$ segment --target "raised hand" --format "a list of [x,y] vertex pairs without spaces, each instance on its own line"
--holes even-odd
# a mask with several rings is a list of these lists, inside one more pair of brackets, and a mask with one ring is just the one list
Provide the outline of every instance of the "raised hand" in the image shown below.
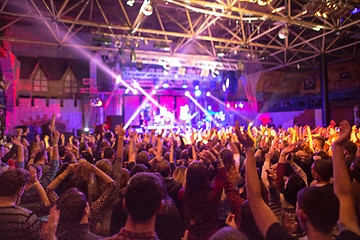
[[126,133],[126,129],[123,129],[123,123],[120,125],[116,125],[115,129],[115,133],[118,134],[119,137],[124,137]]
[[332,144],[334,144],[343,146],[344,145],[345,145],[348,140],[349,140],[350,136],[352,130],[350,125],[348,121],[344,120],[340,122],[340,130],[338,139]]
[[235,128],[235,132],[237,136],[239,141],[246,149],[254,146],[254,142],[248,134],[249,133],[240,131],[239,123],[240,122],[236,121]]
[[54,133],[53,141],[53,145],[57,145],[59,141],[60,135],[59,131],[55,130]]
[[282,151],[283,154],[288,154],[294,151],[296,147],[296,145],[298,144],[295,143],[291,144],[284,148]]
[[20,140],[21,139],[19,139],[15,137],[14,137],[11,139],[13,144],[19,147],[23,147],[23,145]]
[[56,232],[59,220],[60,214],[60,212],[57,208],[55,204],[51,209],[50,212],[49,217],[47,222],[41,230],[41,239],[56,239]]

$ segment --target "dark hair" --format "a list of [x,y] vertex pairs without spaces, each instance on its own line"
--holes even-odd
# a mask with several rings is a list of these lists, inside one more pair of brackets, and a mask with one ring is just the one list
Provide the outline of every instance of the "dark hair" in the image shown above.
[[130,177],[131,177],[136,174],[142,172],[147,172],[150,170],[143,164],[137,164],[131,169],[130,173]]
[[296,206],[297,199],[297,195],[300,190],[306,187],[306,185],[302,178],[297,174],[291,174],[288,179],[287,182],[286,187],[284,190],[284,196],[285,200],[291,204],[292,206]]
[[137,164],[142,163],[142,164],[146,163],[150,160],[150,156],[149,156],[148,152],[144,151],[142,151],[137,155],[136,160],[136,162]]
[[168,177],[170,173],[170,165],[168,161],[164,160],[163,160],[159,162],[157,166],[157,172],[159,172],[162,177]]
[[[200,235],[209,234],[209,228],[207,224],[208,222],[217,221],[218,217],[218,213],[216,209],[218,208],[217,204],[212,200],[211,195],[211,190],[208,170],[207,169],[204,164],[198,161],[193,161],[189,166],[187,170],[186,177],[186,185],[184,195],[183,206],[183,210],[186,228],[190,228],[195,234]],[[197,224],[191,224],[190,221],[193,221]]]
[[46,152],[45,149],[43,149],[37,153],[34,158],[34,163],[36,164],[37,162],[41,161],[41,159],[45,156]]
[[158,177],[153,173],[144,172],[135,174],[130,180],[126,189],[125,196],[125,205],[129,215],[130,215],[132,220],[137,223],[142,223],[150,220],[159,209],[160,205],[164,195],[162,186],[160,182]]
[[175,203],[170,197],[166,197],[166,198],[163,202],[163,208],[161,212],[161,213],[156,216],[155,231],[160,240],[180,240],[182,236],[182,222],[177,207]]
[[257,226],[253,215],[251,211],[250,206],[247,200],[246,200],[242,206],[241,209],[241,217],[240,228],[239,230],[243,232],[249,239],[256,240],[263,240],[264,238],[260,232],[259,228]]
[[60,212],[59,225],[59,229],[63,229],[67,226],[75,226],[80,224],[81,220],[85,213],[85,209],[87,205],[87,199],[85,195],[80,191],[76,188],[70,188],[63,193],[57,201],[56,204],[57,208]]
[[211,236],[210,240],[247,240],[247,239],[242,233],[235,229],[231,227],[224,227],[219,230],[213,235]]
[[151,143],[147,143],[145,146],[145,150],[148,152],[150,148],[154,147],[153,146]]
[[313,170],[319,175],[320,179],[327,182],[331,179],[333,171],[333,167],[331,162],[327,160],[321,159],[317,160],[313,163]]
[[302,209],[305,213],[310,223],[313,225],[314,229],[326,234],[330,234],[337,223],[339,216],[339,201],[333,191],[323,187],[314,187],[303,188],[298,194],[298,209]]
[[1,174],[0,177],[0,196],[5,197],[11,197],[15,195],[22,187],[24,187],[30,178],[30,172],[24,169],[9,169]]
[[324,147],[325,143],[325,139],[322,137],[315,137],[315,141],[316,140],[320,141],[321,147],[322,149]]
[[356,157],[355,156],[357,152],[357,145],[354,143],[350,141],[349,141],[345,144],[345,148],[349,155],[351,155],[352,157]]
[[233,154],[230,150],[226,149],[222,149],[220,152],[220,156],[225,166],[226,171],[229,172],[231,168],[231,167],[235,166],[235,161],[233,155]]
[[104,150],[104,158],[109,159],[111,159],[115,153],[113,149],[112,148],[108,148]]
[[64,157],[66,153],[67,150],[66,150],[65,146],[60,146],[58,147],[59,155],[60,157]]
[[180,159],[183,159],[187,161],[188,159],[188,150],[186,149],[182,151],[180,155]]

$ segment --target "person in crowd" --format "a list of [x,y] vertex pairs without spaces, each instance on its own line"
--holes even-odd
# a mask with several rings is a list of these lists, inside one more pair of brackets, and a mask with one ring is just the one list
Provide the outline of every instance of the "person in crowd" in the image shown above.
[[152,173],[138,173],[131,178],[126,190],[125,197],[123,201],[123,204],[128,213],[127,220],[125,227],[121,229],[119,233],[106,240],[135,239],[158,239],[158,238],[155,232],[155,223],[156,215],[162,211],[162,202],[164,195],[162,184],[157,176]]
[[15,240],[23,240],[32,239],[36,240],[40,238],[40,222],[37,216],[32,212],[17,205],[23,193],[25,186],[30,179],[30,175],[28,171],[23,169],[10,169],[0,174],[0,239]]
[[56,207],[60,212],[60,216],[57,229],[57,233],[56,235],[58,240],[97,240],[102,238],[90,232],[89,220],[90,214],[90,208],[86,196],[76,188],[70,188],[60,196],[60,197],[56,202]]
[[[350,180],[344,159],[342,148],[346,143],[351,133],[351,129],[347,121],[341,122],[341,129],[339,138],[333,143],[334,181],[334,193],[323,188],[313,187],[302,189],[298,195],[298,203],[296,213],[301,226],[310,240],[317,239],[332,239],[332,232],[338,220],[340,221],[340,233],[337,239],[360,239],[360,232],[351,193],[351,187]],[[279,223],[275,215],[262,199],[260,192],[259,181],[256,168],[253,149],[254,143],[248,134],[239,132],[239,141],[243,144],[246,149],[246,167],[247,197],[256,222],[263,236],[267,239],[295,239],[286,232]]]

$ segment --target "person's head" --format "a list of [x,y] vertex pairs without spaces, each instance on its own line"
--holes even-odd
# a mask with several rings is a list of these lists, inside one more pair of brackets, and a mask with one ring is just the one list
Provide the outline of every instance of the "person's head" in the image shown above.
[[311,172],[314,179],[319,182],[322,181],[329,182],[332,176],[333,171],[333,167],[331,162],[327,160],[323,159],[321,159],[314,161],[311,168]]
[[163,178],[164,178],[169,176],[170,174],[170,165],[168,161],[164,160],[163,160],[159,162],[157,166],[157,173],[158,171]]
[[103,159],[101,160],[100,160],[95,164],[96,166],[97,167],[109,176],[113,175],[112,174],[112,166],[111,162],[107,159]]
[[40,163],[46,163],[47,159],[47,155],[45,150],[43,150],[45,149],[41,150],[35,155],[34,162],[35,164]]
[[285,200],[293,206],[296,206],[297,196],[298,192],[302,189],[306,187],[306,185],[302,178],[297,174],[293,174],[291,175],[290,175],[286,182],[284,192],[284,196]]
[[143,151],[142,151],[137,155],[136,159],[136,163],[139,164],[143,164],[147,163],[150,159],[150,157],[148,153],[149,152]]
[[183,159],[187,161],[188,159],[188,150],[186,149],[182,151],[180,155],[180,159]]
[[104,158],[109,159],[112,163],[115,158],[115,153],[113,149],[111,148],[106,148],[104,151]]
[[21,196],[24,190],[25,185],[26,185],[30,178],[30,172],[24,169],[9,169],[1,174],[0,177],[0,197],[14,198],[14,200],[19,199]]
[[104,139],[101,143],[100,145],[102,150],[104,150],[111,147],[111,146],[108,140]]
[[209,175],[208,171],[206,167],[203,163],[196,161],[191,163],[188,167],[186,174],[186,181],[185,194],[188,192],[192,194],[202,194],[208,192],[210,189],[210,184]]
[[357,151],[357,145],[354,143],[350,141],[348,141],[345,145],[345,155],[346,157],[355,158]]
[[[57,201],[56,203],[57,209],[60,211],[59,226],[61,229],[63,225],[69,226],[76,226],[80,224],[83,219],[84,221],[84,215],[89,217],[90,211],[86,196],[76,188],[70,188],[63,193]],[[88,222],[83,222],[86,223]]]
[[210,237],[210,240],[247,240],[247,239],[242,233],[235,229],[231,227],[223,227]]
[[339,201],[333,191],[323,187],[309,187],[301,190],[298,194],[298,201],[296,211],[297,217],[303,230],[306,232],[309,231],[308,224],[311,224],[315,230],[324,234],[330,234],[337,223],[339,216]]
[[152,219],[157,213],[161,212],[162,206],[162,201],[164,194],[162,184],[157,176],[153,173],[148,173],[144,172],[135,174],[130,180],[126,189],[125,196],[123,203],[127,211],[129,216],[134,223],[145,223]]
[[130,177],[131,177],[138,173],[143,172],[147,172],[150,170],[143,164],[138,164],[136,165],[132,168],[132,169],[130,173]]
[[176,181],[181,182],[183,187],[185,187],[186,171],[187,168],[183,166],[179,166],[174,170],[173,177]]
[[322,150],[325,144],[325,139],[321,137],[316,137],[313,142],[313,146],[315,150]]

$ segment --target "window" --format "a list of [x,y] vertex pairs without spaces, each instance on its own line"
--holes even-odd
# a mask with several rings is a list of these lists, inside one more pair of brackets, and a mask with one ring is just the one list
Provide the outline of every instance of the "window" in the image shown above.
[[33,80],[33,91],[38,92],[48,92],[48,80],[45,75],[41,67],[37,66],[37,71]]
[[77,93],[77,81],[73,73],[70,69],[68,69],[64,82],[64,93]]

